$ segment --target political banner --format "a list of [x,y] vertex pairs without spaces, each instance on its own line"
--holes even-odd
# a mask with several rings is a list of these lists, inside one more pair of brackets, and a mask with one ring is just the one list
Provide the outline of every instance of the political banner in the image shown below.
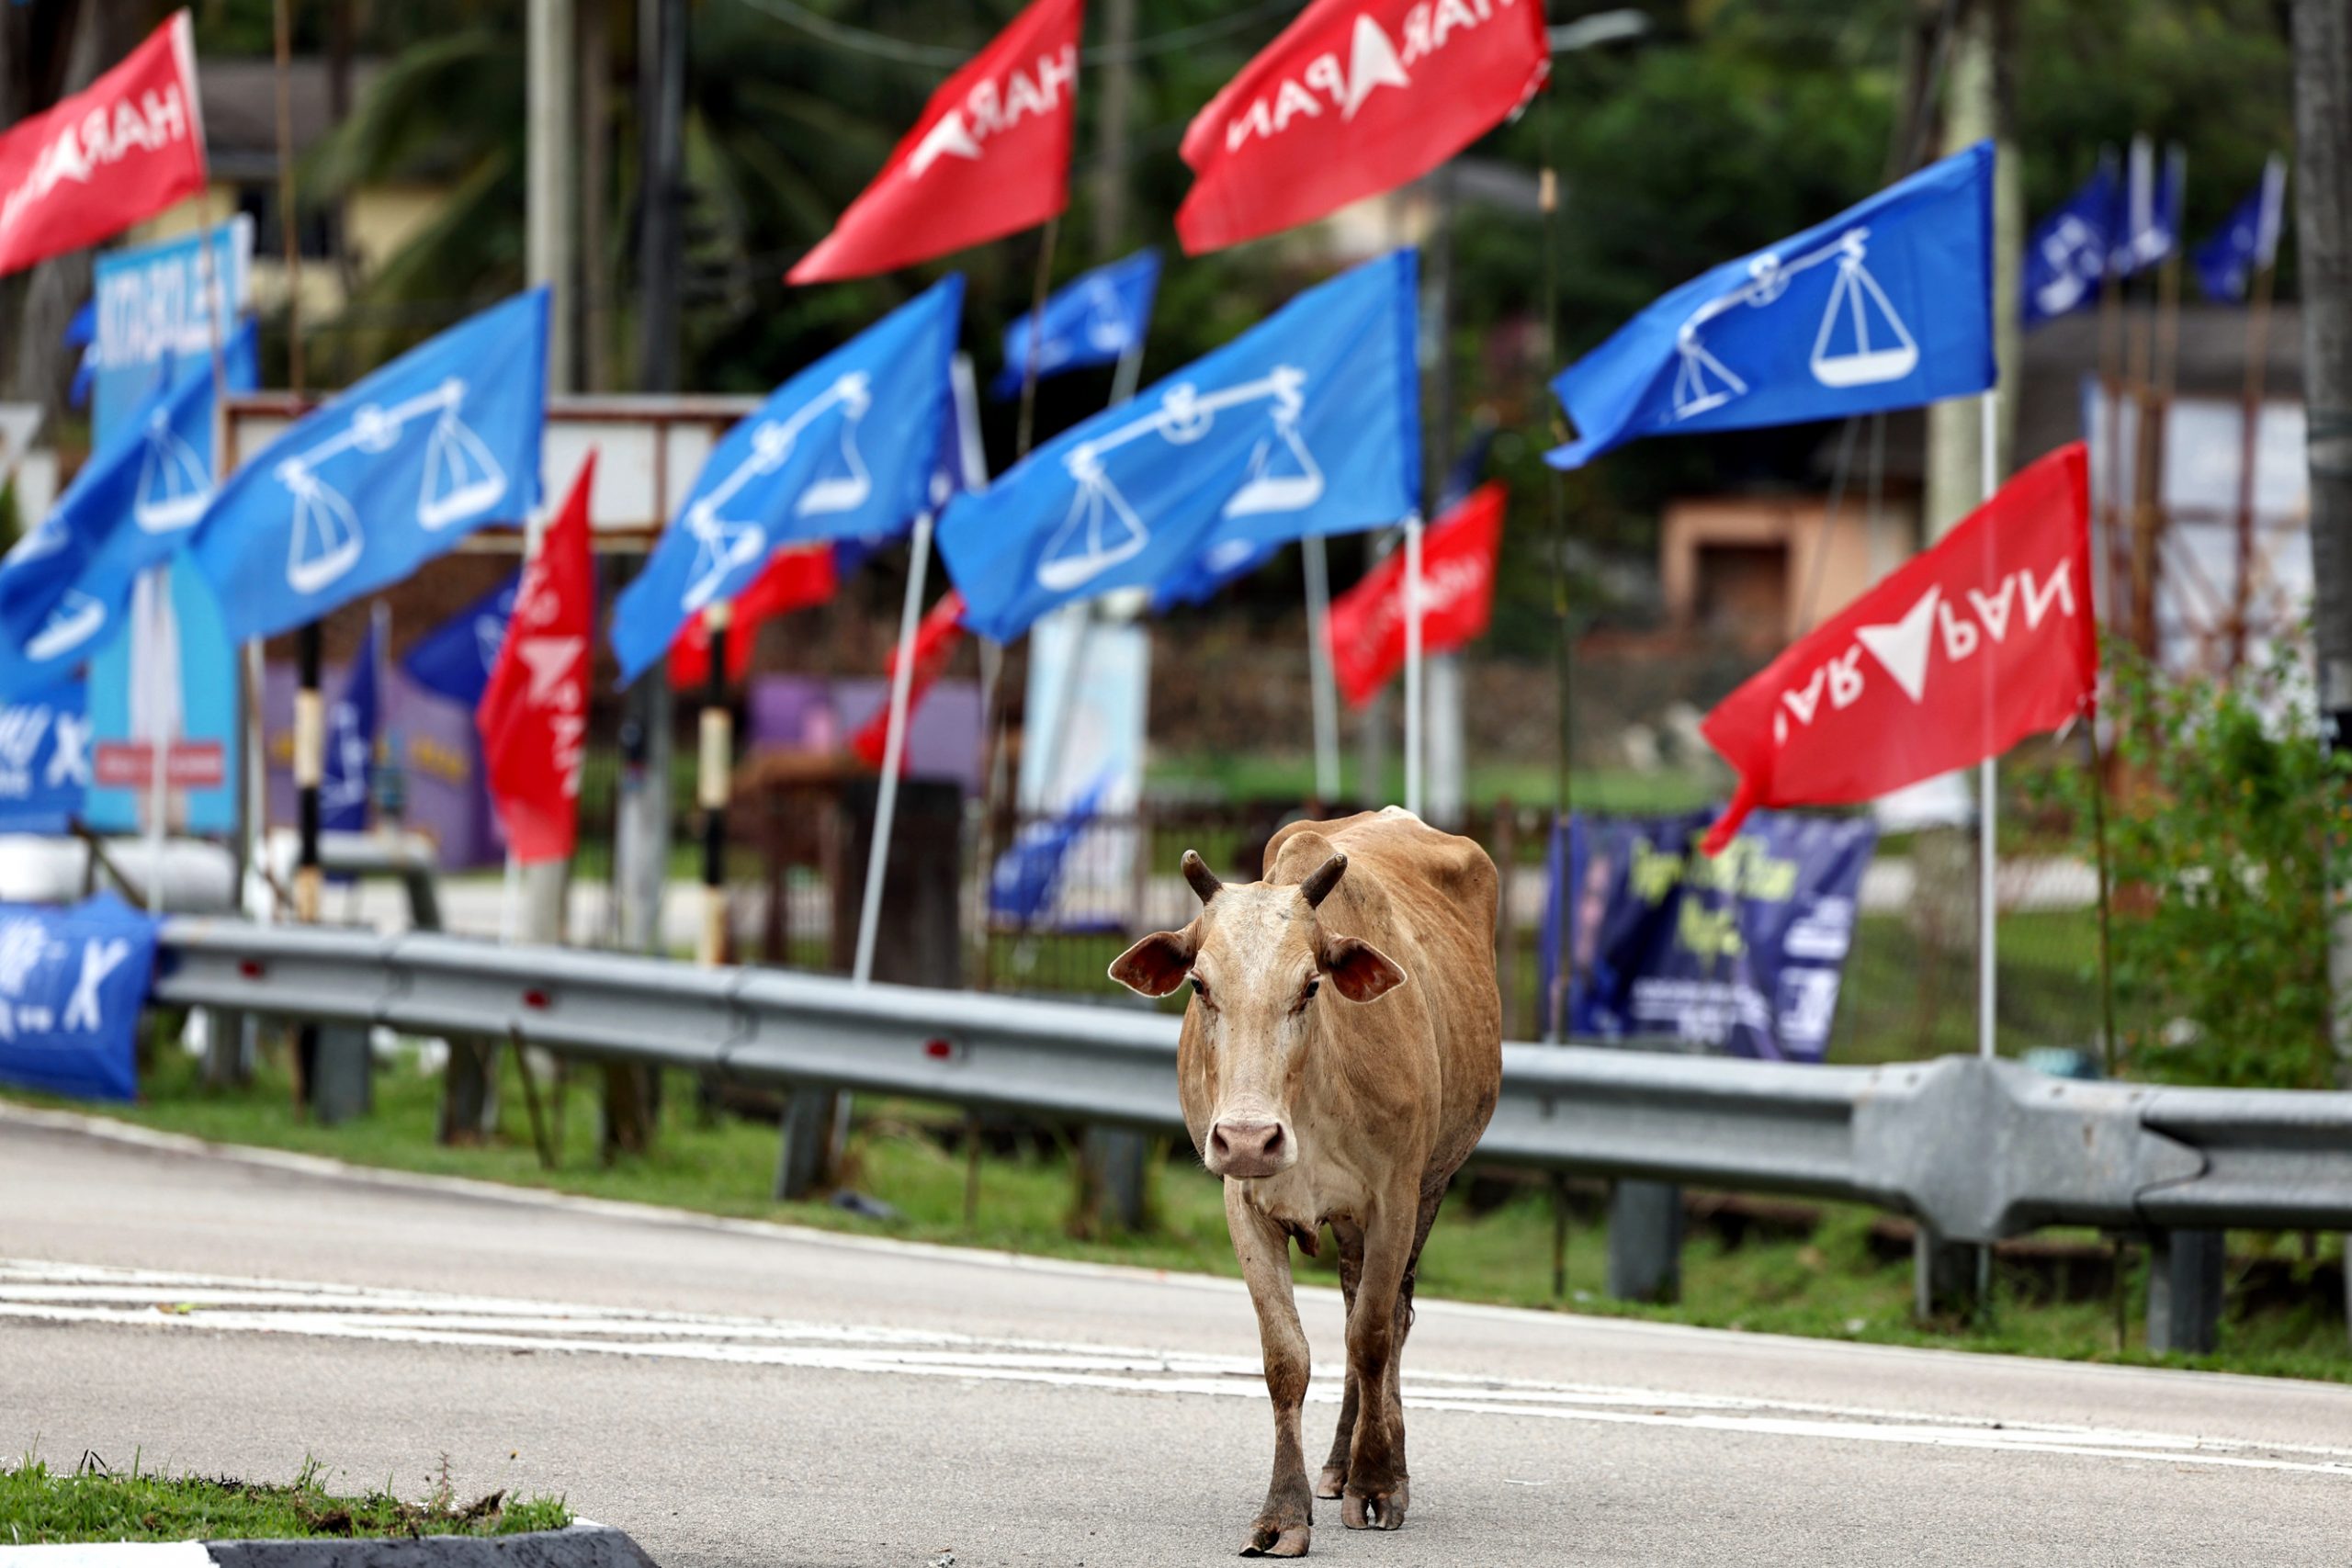
[[1421,474],[1415,253],[1408,248],[1379,257],[1301,294],[1263,322],[1122,405],[1093,415],[1042,446],[985,491],[958,496],[939,524],[940,552],[967,603],[967,625],[985,637],[1010,641],[1049,609],[1125,587],[1149,587],[1192,568],[1206,547],[1222,539],[1267,544],[1394,524],[1417,511]]
[[2192,252],[2191,259],[2204,296],[2216,302],[2245,303],[2255,274],[2273,265],[2283,224],[2287,172],[2284,159],[2275,152],[2267,159],[2259,186],[2239,204],[2218,231]]
[[962,276],[952,274],[848,343],[793,377],[718,442],[679,514],[616,602],[609,635],[625,681],[631,681],[667,652],[684,622],[714,602],[733,600],[764,570],[774,548],[786,543],[895,536],[945,502],[954,488],[951,366],[965,292]]
[[137,1096],[135,1053],[137,1031],[153,976],[159,920],[138,911],[110,892],[69,908],[0,903],[0,1081],[49,1094],[129,1101]]
[[[1499,480],[1481,487],[1425,531],[1419,601],[1424,652],[1433,655],[1454,651],[1484,635],[1489,623],[1508,490]],[[1364,707],[1404,665],[1408,649],[1406,552],[1400,548],[1386,556],[1351,589],[1332,602],[1326,629],[1337,685],[1351,707]]]
[[916,125],[896,148],[881,172],[839,220],[831,232],[791,269],[787,281],[801,284],[859,276],[908,265],[1041,224],[1065,209],[1073,126],[1082,0],[1034,0],[997,38],[933,92]]
[[235,389],[251,389],[258,381],[236,379],[237,325],[251,305],[250,280],[254,223],[249,215],[241,214],[209,230],[137,247],[101,253],[94,262],[91,408],[94,444],[101,444],[128,423],[169,364],[176,376],[201,366],[208,377],[215,331],[213,306],[217,296],[227,305],[217,330]]
[[1547,1030],[1555,1010],[1565,1005],[1568,1036],[1606,1039],[1667,1035],[1724,1054],[1773,1060],[1820,1062],[1827,1049],[1844,964],[1853,939],[1861,879],[1875,846],[1877,828],[1866,818],[1846,819],[1759,812],[1749,817],[1725,852],[1710,858],[1698,846],[1716,814],[1702,812],[1651,818],[1600,818],[1579,813],[1554,834],[1550,856],[1552,879],[1539,957],[1540,1007]]
[[426,690],[471,710],[480,701],[498,656],[523,574],[519,568],[496,587],[414,642],[400,664],[409,680]]
[[597,451],[592,446],[566,500],[526,564],[514,617],[475,718],[482,740],[485,775],[512,854],[522,864],[568,859],[575,845],[582,750],[588,719],[588,681],[595,607],[594,571],[589,510]]
[[367,829],[370,818],[379,741],[381,652],[377,617],[372,619],[350,663],[339,693],[327,704],[318,800],[322,830],[356,832]]
[[297,422],[223,483],[196,529],[190,551],[219,591],[232,636],[240,641],[277,634],[317,618],[346,602],[397,582],[484,524],[524,520],[538,503],[546,390],[548,292],[540,287],[485,310],[402,355]]
[[[727,640],[727,680],[737,682],[747,679],[762,626],[772,617],[830,602],[847,570],[842,559],[864,547],[849,540],[836,543],[786,547],[774,551],[764,570],[731,602]],[[674,690],[698,692],[707,684],[709,673],[710,638],[707,611],[687,619],[669,649],[668,678]]]
[[84,682],[70,679],[0,706],[0,832],[57,835],[66,833],[81,812],[90,776],[89,730]]
[[1553,389],[1576,425],[1578,438],[1547,455],[1554,467],[1571,469],[1638,437],[1786,424],[1919,405],[1988,389],[1996,379],[1992,307],[1993,146],[1988,141],[1933,164],[1836,217],[1769,248],[1726,263],[1668,292],[1555,379]]
[[2036,226],[2028,239],[2022,260],[2020,310],[2022,324],[2028,330],[2097,302],[2107,278],[2110,255],[2119,240],[2123,220],[2123,192],[2110,157],[2104,158],[2090,180],[2063,205]]
[[1081,275],[1049,297],[1041,311],[1024,313],[1006,327],[1003,337],[1003,367],[992,387],[999,398],[1015,396],[1022,387],[1035,339],[1036,375],[1040,378],[1087,367],[1109,364],[1140,351],[1148,333],[1161,267],[1159,253],[1148,248]]
[[90,86],[0,131],[0,275],[16,272],[54,256],[97,243],[206,188],[207,166],[190,13],[182,8]]
[[[420,687],[396,664],[383,672],[378,732],[384,738],[382,764],[400,770],[401,829],[420,834],[433,848],[435,864],[443,871],[460,871],[498,864],[504,849],[484,780],[473,708]],[[298,795],[292,774],[293,715],[298,679],[292,661],[271,661],[264,677],[265,817],[272,828],[293,829],[298,822]],[[338,691],[348,678],[350,666],[330,665],[321,672],[323,689]]]
[[155,743],[165,746],[165,824],[176,831],[226,836],[240,826],[243,697],[237,649],[224,627],[220,604],[209,583],[183,561],[141,574],[131,594],[127,635],[109,639],[90,661],[88,680],[92,781],[85,800],[82,820],[95,830],[129,833],[144,828],[151,815]]

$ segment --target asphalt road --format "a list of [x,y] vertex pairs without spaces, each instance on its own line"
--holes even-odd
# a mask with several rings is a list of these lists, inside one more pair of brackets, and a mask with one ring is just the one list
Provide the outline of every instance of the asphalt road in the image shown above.
[[[666,1564],[1188,1564],[1228,1562],[1262,1493],[1272,1439],[1250,1307],[1238,1283],[889,1244],[338,1168],[286,1156],[204,1155],[175,1141],[104,1138],[0,1113],[0,1450],[281,1477],[311,1454],[358,1486],[390,1479],[413,1495],[446,1458],[458,1488],[563,1492],[582,1515],[626,1528]],[[2352,1388],[1783,1339],[1424,1301],[1407,1358],[1413,1508],[1398,1534],[1351,1533],[1319,1503],[1314,1557],[1385,1568],[1583,1563],[2266,1563],[2342,1561],[2352,1534]],[[1336,1399],[1337,1294],[1314,1289],[1301,1302],[1318,1361],[1312,1400]],[[1310,1448],[1318,1450],[1335,1412],[1310,1404]]]

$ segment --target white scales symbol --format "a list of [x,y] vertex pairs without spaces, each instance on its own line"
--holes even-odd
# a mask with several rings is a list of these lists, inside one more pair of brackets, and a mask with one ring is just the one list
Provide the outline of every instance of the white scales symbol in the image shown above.
[[67,589],[40,627],[25,644],[25,652],[33,661],[51,661],[85,643],[103,626],[107,617],[104,603],[80,590]]
[[1264,377],[1203,396],[1186,383],[1169,388],[1159,409],[1075,446],[1063,461],[1078,487],[1069,513],[1047,543],[1035,575],[1039,585],[1056,592],[1077,587],[1139,553],[1149,541],[1150,534],[1108,476],[1101,460],[1106,453],[1154,433],[1171,445],[1185,446],[1207,434],[1221,410],[1271,400],[1272,432],[1257,443],[1247,479],[1227,501],[1221,514],[1227,518],[1302,510],[1322,495],[1325,477],[1297,433],[1306,374],[1296,367],[1280,366]]
[[[1745,380],[1706,348],[1700,335],[1704,325],[1741,306],[1762,309],[1781,299],[1795,275],[1833,260],[1838,266],[1809,361],[1813,376],[1823,386],[1841,389],[1895,381],[1913,372],[1919,356],[1916,340],[1865,264],[1868,229],[1857,227],[1812,252],[1787,262],[1768,252],[1750,262],[1751,281],[1700,307],[1679,328],[1675,347],[1680,359],[1673,388],[1674,418],[1690,419],[1724,406],[1749,389]],[[1872,329],[1873,313],[1882,325]]]
[[369,402],[356,409],[343,432],[278,463],[276,473],[295,501],[287,576],[290,587],[305,594],[318,592],[347,571],[359,559],[365,542],[362,527],[346,497],[318,476],[320,467],[353,448],[376,456],[390,449],[412,420],[436,415],[427,443],[415,514],[419,526],[435,532],[474,518],[501,499],[508,489],[506,476],[479,435],[458,418],[467,389],[464,380],[452,378],[436,389],[387,408]]
[[762,557],[767,543],[766,528],[760,522],[729,520],[719,514],[752,479],[778,470],[795,449],[800,436],[815,420],[837,407],[842,411],[838,459],[803,490],[793,509],[795,516],[838,514],[861,507],[871,494],[871,477],[855,442],[857,426],[873,403],[869,378],[865,371],[844,373],[822,394],[803,405],[785,421],[765,421],[752,431],[751,453],[717,487],[688,508],[683,522],[697,544],[691,581],[682,600],[682,610],[691,615],[707,605],[735,570]]
[[132,512],[134,523],[142,532],[158,535],[183,530],[199,520],[213,493],[204,457],[174,430],[167,411],[159,408],[152,414]]

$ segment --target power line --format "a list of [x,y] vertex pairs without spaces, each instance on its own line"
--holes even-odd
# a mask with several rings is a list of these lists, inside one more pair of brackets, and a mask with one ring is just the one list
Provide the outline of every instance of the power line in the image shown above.
[[[900,63],[948,70],[964,64],[971,57],[968,50],[916,43],[829,18],[793,0],[740,0],[747,6],[834,46]],[[1269,17],[1294,11],[1297,0],[1261,0],[1261,4],[1229,17],[1142,38],[1122,50],[1101,48],[1081,50],[1080,60],[1090,65],[1145,60],[1242,31]]]

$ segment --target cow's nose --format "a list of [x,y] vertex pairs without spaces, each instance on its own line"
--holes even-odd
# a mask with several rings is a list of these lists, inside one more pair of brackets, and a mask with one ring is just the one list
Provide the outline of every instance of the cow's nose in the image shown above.
[[1212,1127],[1208,1164],[1217,1175],[1245,1179],[1270,1176],[1288,1167],[1292,1160],[1292,1147],[1283,1125],[1278,1121],[1220,1120]]

